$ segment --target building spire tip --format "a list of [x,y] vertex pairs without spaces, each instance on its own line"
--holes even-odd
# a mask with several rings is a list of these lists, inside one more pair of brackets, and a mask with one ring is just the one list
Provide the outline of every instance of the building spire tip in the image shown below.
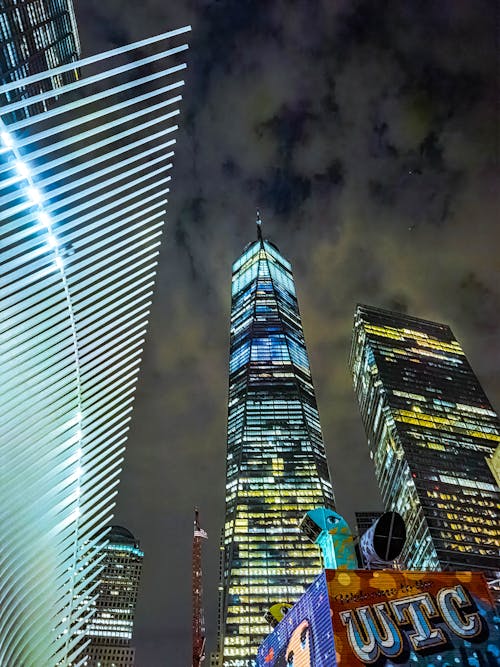
[[262,241],[262,233],[261,229],[262,225],[262,220],[260,216],[260,211],[261,210],[257,209],[256,214],[256,218],[257,232],[258,240]]

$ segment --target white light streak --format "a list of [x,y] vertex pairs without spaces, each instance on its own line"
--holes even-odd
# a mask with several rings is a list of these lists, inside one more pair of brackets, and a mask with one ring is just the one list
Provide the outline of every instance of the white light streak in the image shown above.
[[47,237],[47,243],[50,249],[51,248],[52,249],[57,247],[57,240],[55,236],[53,234],[49,233]]
[[11,149],[14,145],[14,141],[11,134],[10,133],[6,131],[1,131],[0,135],[2,142],[6,148]]
[[15,162],[15,167],[19,175],[24,179],[28,179],[31,175],[30,169],[29,168],[27,164],[19,160]]
[[32,203],[36,205],[40,204],[42,200],[42,196],[40,192],[36,187],[31,186],[27,188],[26,193],[28,198]]
[[41,224],[42,224],[48,228],[50,228],[51,224],[51,220],[50,217],[47,212],[42,210],[38,214],[38,218]]

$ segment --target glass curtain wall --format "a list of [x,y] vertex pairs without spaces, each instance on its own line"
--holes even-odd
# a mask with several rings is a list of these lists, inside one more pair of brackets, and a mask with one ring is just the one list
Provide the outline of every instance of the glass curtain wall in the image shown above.
[[271,629],[263,616],[273,603],[297,600],[321,569],[319,550],[299,532],[298,523],[307,510],[320,505],[335,506],[306,348],[290,264],[270,241],[260,239],[247,248],[233,266],[232,287],[225,534],[224,545],[223,665],[242,666],[254,665],[258,646]]
[[500,422],[452,331],[446,325],[366,306],[357,306],[350,363],[356,392],[378,481],[386,508],[400,512],[405,519],[407,530],[407,548],[402,557],[410,569],[484,570],[489,579],[497,579],[500,566],[498,551],[500,535],[500,493],[487,462],[500,440]]

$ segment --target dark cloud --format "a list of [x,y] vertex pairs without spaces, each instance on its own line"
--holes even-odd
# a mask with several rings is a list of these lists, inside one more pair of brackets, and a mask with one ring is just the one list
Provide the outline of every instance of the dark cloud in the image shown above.
[[465,319],[486,332],[490,332],[495,333],[498,329],[498,314],[500,311],[500,295],[496,293],[472,271],[466,274],[459,282],[459,292],[458,297],[462,306]]
[[384,307],[390,310],[393,310],[400,313],[408,313],[408,303],[404,296],[404,295],[395,294],[390,296],[385,300]]
[[311,184],[308,179],[298,174],[289,168],[270,168],[263,176],[254,183],[251,183],[251,187],[256,193],[256,200],[269,214],[288,220],[293,210],[297,210],[303,202],[309,198],[311,193]]
[[347,0],[274,0],[267,2],[216,0],[181,0],[169,3],[158,0],[78,0],[77,7],[86,54],[192,22],[193,28],[181,123],[167,219],[166,244],[162,251],[156,291],[118,503],[118,518],[141,538],[147,555],[137,619],[138,665],[179,667],[189,661],[191,511],[196,502],[211,537],[204,552],[207,623],[211,649],[215,635],[219,532],[223,522],[228,343],[231,262],[254,236],[255,209],[260,206],[265,231],[292,261],[323,427],[339,508],[351,519],[353,511],[379,507],[380,502],[347,367],[354,306],[361,301],[449,323],[460,340],[494,405],[500,406],[498,227],[498,93],[496,32],[498,13],[495,0],[403,0],[397,3]]

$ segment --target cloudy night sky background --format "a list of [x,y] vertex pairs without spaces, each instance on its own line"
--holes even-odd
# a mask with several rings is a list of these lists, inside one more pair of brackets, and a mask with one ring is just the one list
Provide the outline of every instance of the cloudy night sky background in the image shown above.
[[255,236],[255,210],[260,207],[265,233],[292,263],[338,509],[352,520],[354,510],[380,509],[379,497],[347,365],[354,308],[358,301],[448,323],[463,346],[494,407],[500,408],[499,171],[499,7],[495,0],[368,0],[175,0],[75,0],[84,56],[190,23],[193,27],[167,225],[152,315],[118,500],[116,522],[126,526],[140,539],[146,555],[135,629],[138,667],[186,667],[191,651],[191,551],[193,506],[197,504],[210,539],[204,546],[205,606],[209,651],[214,650],[217,613],[219,533],[223,526],[231,263]]

